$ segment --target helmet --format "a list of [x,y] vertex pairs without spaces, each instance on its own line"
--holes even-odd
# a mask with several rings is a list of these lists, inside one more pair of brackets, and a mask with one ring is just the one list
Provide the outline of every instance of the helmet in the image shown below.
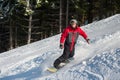
[[72,19],[71,21],[70,19],[70,24],[74,23],[73,22],[77,24],[78,23],[76,19]]

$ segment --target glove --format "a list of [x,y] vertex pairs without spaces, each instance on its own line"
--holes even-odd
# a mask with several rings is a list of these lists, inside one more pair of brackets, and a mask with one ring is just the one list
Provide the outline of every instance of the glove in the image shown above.
[[64,48],[64,44],[62,43],[60,43],[60,49],[63,49]]
[[87,38],[86,40],[89,45],[89,43],[90,39]]

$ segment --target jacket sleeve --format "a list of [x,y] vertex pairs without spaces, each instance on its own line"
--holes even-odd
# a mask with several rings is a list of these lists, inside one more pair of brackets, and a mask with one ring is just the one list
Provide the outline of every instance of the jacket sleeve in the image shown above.
[[60,43],[63,44],[68,34],[68,32],[67,27],[63,32],[60,39]]
[[79,29],[79,34],[85,39],[89,38],[88,37],[86,33],[80,28]]

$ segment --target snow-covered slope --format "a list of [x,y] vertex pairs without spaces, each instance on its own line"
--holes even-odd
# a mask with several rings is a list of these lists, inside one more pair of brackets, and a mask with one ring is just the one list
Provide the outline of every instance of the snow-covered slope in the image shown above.
[[76,59],[72,61],[63,68],[61,69],[57,72],[52,74],[46,71],[47,68],[52,65],[55,59],[59,57],[62,53],[62,50],[59,49],[59,42],[60,34],[43,40],[27,45],[24,46],[10,51],[0,54],[0,80],[120,80],[120,32],[120,14],[118,14],[103,20],[96,22],[90,24],[82,27],[87,33],[90,39],[91,39],[90,44],[87,44],[83,38],[79,36],[79,39],[76,45],[75,58]]

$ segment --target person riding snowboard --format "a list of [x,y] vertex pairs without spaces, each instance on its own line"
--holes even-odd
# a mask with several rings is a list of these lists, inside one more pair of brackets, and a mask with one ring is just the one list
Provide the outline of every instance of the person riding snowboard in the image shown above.
[[80,27],[81,26],[76,25],[78,24],[77,21],[78,20],[72,19],[70,22],[70,24],[63,32],[61,36],[60,43],[60,48],[63,49],[64,48],[63,54],[57,59],[55,60],[54,64],[53,64],[56,69],[59,69],[59,65],[60,63],[68,61],[68,59],[73,57],[74,55],[75,49],[75,45],[79,35],[81,35],[87,42],[89,45],[89,40],[86,34]]

